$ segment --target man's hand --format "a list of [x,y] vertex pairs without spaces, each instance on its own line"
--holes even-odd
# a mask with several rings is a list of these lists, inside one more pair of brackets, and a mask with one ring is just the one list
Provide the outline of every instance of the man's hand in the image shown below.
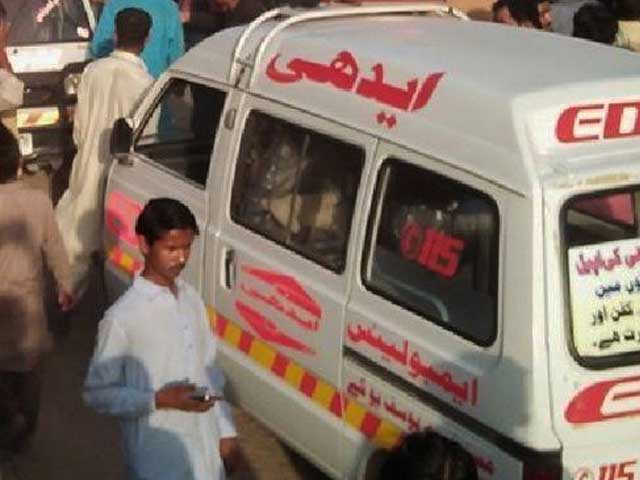
[[237,437],[221,438],[219,444],[219,450],[220,456],[223,461],[225,468],[227,474],[231,474],[242,468],[243,457]]
[[204,401],[196,400],[192,398],[196,390],[195,385],[189,384],[183,384],[163,388],[155,393],[155,404],[157,409],[174,409],[192,412],[204,412],[212,408],[219,397],[212,396],[210,400]]
[[73,306],[75,300],[73,294],[68,291],[64,290],[60,290],[58,294],[58,302],[60,306],[62,311],[65,312],[70,311]]

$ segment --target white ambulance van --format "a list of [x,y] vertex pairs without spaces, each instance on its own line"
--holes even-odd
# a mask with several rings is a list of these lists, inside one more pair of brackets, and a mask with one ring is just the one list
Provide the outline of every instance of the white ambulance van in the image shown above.
[[184,276],[200,290],[209,310],[233,399],[334,479],[355,479],[371,450],[395,446],[406,432],[433,429],[463,445],[475,458],[480,478],[508,480],[638,480],[640,470],[640,56],[623,50],[543,32],[469,21],[447,6],[426,4],[364,5],[359,7],[331,6],[309,11],[279,10],[267,13],[248,26],[223,31],[193,48],[161,77],[132,118],[116,122],[112,142],[115,156],[105,189],[105,243],[109,284],[124,286],[141,264],[133,224],[147,198],[162,196],[178,198],[193,210],[202,228]]

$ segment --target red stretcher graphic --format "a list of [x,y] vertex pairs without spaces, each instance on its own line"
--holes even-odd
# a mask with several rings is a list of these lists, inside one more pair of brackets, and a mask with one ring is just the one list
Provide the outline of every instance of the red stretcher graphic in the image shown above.
[[275,272],[267,270],[252,267],[244,266],[243,271],[248,275],[274,288],[276,294],[309,313],[313,317],[317,320],[310,329],[314,330],[318,330],[319,326],[319,321],[322,316],[322,308],[293,277]]
[[289,348],[302,353],[309,354],[315,354],[315,352],[308,346],[300,341],[293,338],[278,328],[275,324],[260,313],[245,303],[238,299],[235,304],[236,309],[240,315],[262,340]]

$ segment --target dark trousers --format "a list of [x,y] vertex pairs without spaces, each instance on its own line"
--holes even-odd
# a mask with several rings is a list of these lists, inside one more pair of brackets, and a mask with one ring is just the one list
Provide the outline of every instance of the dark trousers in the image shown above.
[[0,371],[0,447],[18,451],[23,448],[36,429],[40,404],[40,399],[42,380],[42,367],[38,366],[30,371],[24,372],[14,372]]

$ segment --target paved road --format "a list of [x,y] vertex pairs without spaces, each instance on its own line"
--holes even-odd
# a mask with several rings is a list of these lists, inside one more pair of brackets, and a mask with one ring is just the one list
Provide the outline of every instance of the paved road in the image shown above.
[[[83,405],[80,393],[87,365],[93,349],[97,325],[105,306],[100,283],[96,275],[86,296],[71,317],[67,329],[62,321],[54,318],[51,323],[57,339],[55,351],[47,358],[39,427],[30,450],[3,465],[0,480],[124,480],[123,461],[116,422],[111,418],[100,416]],[[242,449],[245,454],[247,467],[243,473],[233,477],[238,480],[328,480],[325,476],[304,460],[287,448],[257,422],[237,408],[235,413]],[[47,178],[43,176],[32,176],[27,180],[43,189],[47,189]]]

